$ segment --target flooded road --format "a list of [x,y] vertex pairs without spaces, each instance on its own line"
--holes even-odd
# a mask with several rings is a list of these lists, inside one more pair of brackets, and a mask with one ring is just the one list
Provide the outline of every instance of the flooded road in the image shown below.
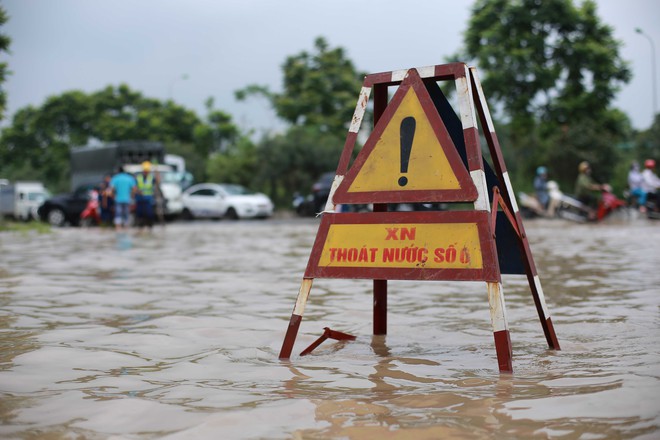
[[[525,277],[504,276],[504,291],[513,350],[514,375],[498,374],[485,282],[389,282],[388,336],[372,336],[372,285],[366,280],[315,280],[290,363],[277,359],[318,225],[317,218],[266,221],[172,223],[149,234],[120,236],[108,230],[68,228],[44,234],[1,233],[0,241],[0,437],[19,439],[439,439],[535,438],[590,439],[660,439],[660,223],[639,220],[584,226],[559,220],[533,220],[525,224],[562,351],[548,350]],[[307,357],[298,354],[323,333],[324,326],[357,336],[355,342],[326,341]]]

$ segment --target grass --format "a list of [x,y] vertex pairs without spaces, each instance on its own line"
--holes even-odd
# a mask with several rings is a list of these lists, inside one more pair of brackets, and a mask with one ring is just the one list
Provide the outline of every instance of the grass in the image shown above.
[[10,231],[19,232],[26,232],[35,231],[42,234],[51,232],[51,228],[49,224],[38,221],[19,222],[5,219],[0,219],[0,232],[6,232]]

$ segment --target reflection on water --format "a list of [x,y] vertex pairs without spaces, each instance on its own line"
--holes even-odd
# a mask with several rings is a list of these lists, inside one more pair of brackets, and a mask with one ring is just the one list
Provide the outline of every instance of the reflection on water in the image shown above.
[[[315,280],[291,361],[279,361],[277,357],[319,221],[296,219],[287,221],[186,223],[156,227],[152,233],[123,235],[95,229],[61,229],[47,235],[0,234],[0,435],[4,438],[111,438],[115,439],[264,438],[438,439],[533,438],[602,439],[660,437],[660,280],[659,225],[640,220],[616,224],[576,225],[559,221],[532,221],[526,226],[562,351],[548,350],[524,276],[503,278],[514,357],[514,375],[498,374],[484,283],[418,282],[389,282],[388,336],[371,336],[371,282],[360,280]],[[354,342],[328,340],[306,357],[297,355],[321,335],[325,326],[358,336]]]

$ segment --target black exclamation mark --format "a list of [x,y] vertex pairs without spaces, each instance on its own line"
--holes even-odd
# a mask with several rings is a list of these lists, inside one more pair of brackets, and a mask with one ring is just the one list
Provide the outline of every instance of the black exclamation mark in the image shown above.
[[[416,125],[415,117],[407,117],[402,120],[400,127],[400,151],[401,155],[400,160],[400,170],[402,174],[408,172],[408,167]],[[398,180],[398,184],[403,187],[408,183],[407,177],[401,176]]]

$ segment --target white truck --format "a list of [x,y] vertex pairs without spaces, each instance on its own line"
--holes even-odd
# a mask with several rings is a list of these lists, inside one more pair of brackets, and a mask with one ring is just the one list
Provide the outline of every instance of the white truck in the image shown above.
[[141,165],[142,161],[150,161],[152,165],[152,170],[158,172],[160,179],[160,188],[166,201],[164,211],[165,217],[174,218],[181,214],[183,207],[181,198],[182,190],[181,177],[183,173],[178,173],[172,166],[165,163],[166,154],[164,145],[160,142],[144,141],[119,141],[75,148],[71,152],[71,186],[74,191],[82,185],[99,185],[105,175],[114,174],[119,166],[123,166],[126,172],[134,174],[142,170]]
[[165,154],[164,159],[164,163],[172,167],[175,174],[170,178],[174,181],[178,182],[183,191],[192,185],[194,180],[192,174],[186,170],[185,160],[182,156],[170,154]]
[[33,181],[17,181],[0,185],[0,215],[16,219],[25,221],[38,218],[37,211],[39,207],[50,195],[42,183]]

